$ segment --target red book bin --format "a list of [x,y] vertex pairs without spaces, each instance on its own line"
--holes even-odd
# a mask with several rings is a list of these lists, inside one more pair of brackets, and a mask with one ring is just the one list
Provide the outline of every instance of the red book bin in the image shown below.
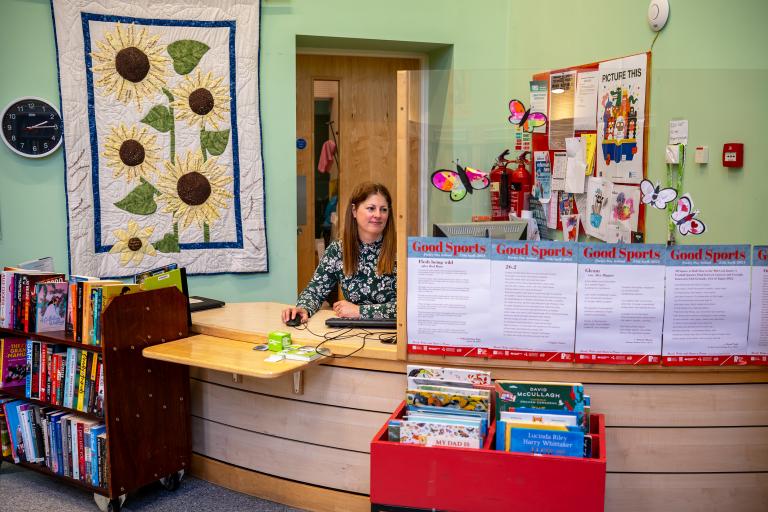
[[[485,512],[508,511],[558,511],[569,510],[581,512],[604,511],[606,456],[604,415],[590,414],[590,429],[592,437],[593,458],[588,458],[536,455],[498,451],[494,450],[495,421],[490,427],[484,447],[480,449],[471,449],[444,447],[427,447],[388,441],[387,423],[380,429],[371,443],[371,473],[370,488],[371,510],[377,512],[419,509],[432,510]],[[390,419],[402,418],[405,407],[404,401],[392,415]]]

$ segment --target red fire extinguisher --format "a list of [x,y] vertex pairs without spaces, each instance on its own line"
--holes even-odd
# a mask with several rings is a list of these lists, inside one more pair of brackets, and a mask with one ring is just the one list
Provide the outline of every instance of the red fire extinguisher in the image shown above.
[[524,152],[518,158],[518,167],[511,172],[509,188],[509,211],[520,219],[523,210],[529,210],[529,205],[530,197],[532,190],[532,182],[531,175],[527,169],[528,161],[525,156],[530,152]]
[[513,170],[506,168],[512,161],[505,158],[510,153],[508,149],[497,157],[496,161],[490,173],[491,221],[504,221],[509,220],[510,205],[509,200],[509,189]]

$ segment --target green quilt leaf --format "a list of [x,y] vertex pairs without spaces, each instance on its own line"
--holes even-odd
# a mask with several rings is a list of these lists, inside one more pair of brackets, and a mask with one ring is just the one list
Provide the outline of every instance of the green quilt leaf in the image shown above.
[[141,120],[142,123],[150,125],[158,131],[162,133],[168,132],[173,128],[174,122],[173,117],[170,111],[166,106],[158,105],[151,109],[147,115]]
[[209,50],[209,46],[201,42],[192,40],[179,40],[168,45],[167,50],[173,61],[174,70],[181,75],[185,75],[191,72],[197,65],[205,53]]
[[157,205],[154,199],[154,195],[159,193],[151,183],[144,182],[138,186],[126,196],[122,199],[114,204],[119,208],[130,213],[138,215],[149,215],[155,213],[157,209]]
[[154,248],[160,252],[169,253],[179,253],[180,249],[177,236],[172,233],[167,233],[161,240],[153,243]]
[[219,131],[207,131],[203,129],[200,134],[201,147],[208,151],[212,156],[218,156],[222,154],[228,145],[230,129]]

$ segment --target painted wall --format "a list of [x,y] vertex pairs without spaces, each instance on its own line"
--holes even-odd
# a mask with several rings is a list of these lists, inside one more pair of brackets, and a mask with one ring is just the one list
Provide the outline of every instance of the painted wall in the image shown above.
[[[384,2],[328,1],[299,0],[295,1],[264,1],[262,9],[261,58],[261,88],[263,143],[266,175],[267,226],[270,270],[267,274],[204,276],[190,278],[190,293],[236,301],[267,300],[291,302],[296,296],[295,209],[295,58],[297,35],[415,42],[393,48],[402,51],[423,43],[462,43],[453,58],[458,63],[489,66],[493,60],[487,50],[497,39],[489,33],[473,34],[455,29],[471,15],[498,34],[506,32],[506,15],[497,15],[503,1],[486,2],[480,11],[466,7],[461,1],[443,2],[437,0],[417,3],[401,0]],[[0,244],[0,263],[9,264],[46,255],[53,255],[58,270],[66,272],[68,267],[63,155],[60,151],[51,157],[34,162],[17,157],[4,148],[0,148],[0,217],[3,226]],[[40,96],[58,103],[56,61],[49,0],[3,0],[0,4],[0,32],[3,36],[0,61],[0,105],[22,95]],[[392,49],[381,43],[369,45],[369,49]]]
[[[763,199],[768,190],[768,154],[762,150],[764,136],[763,125],[768,113],[768,97],[763,91],[768,80],[768,35],[762,20],[768,19],[768,2],[751,0],[729,3],[717,0],[671,0],[670,20],[653,45],[648,178],[665,184],[667,168],[663,158],[670,118],[689,119],[689,146],[706,145],[710,148],[710,164],[703,166],[695,164],[691,150],[686,164],[683,190],[690,193],[709,229],[701,237],[678,237],[678,243],[768,243],[768,226],[764,225]],[[646,52],[655,38],[646,21],[647,1],[566,0],[541,2],[515,1],[509,14],[507,36],[503,43],[508,49],[508,60],[498,62],[496,69],[465,71],[456,65],[453,82],[452,146],[448,141],[435,151],[434,168],[447,167],[453,158],[489,170],[494,157],[511,144],[508,140],[496,140],[506,132],[511,138],[512,128],[506,121],[506,102],[516,97],[528,102],[528,80],[533,73]],[[473,214],[487,214],[489,203],[486,190],[453,206],[444,193],[430,189],[429,211],[432,220],[464,222]],[[720,164],[722,147],[725,142],[745,143],[745,164],[742,170],[728,170]],[[647,212],[647,241],[666,242],[667,216],[659,210]],[[459,98],[471,97],[469,108]]]
[[[264,0],[262,9],[261,90],[270,273],[191,277],[191,293],[237,301],[266,300],[289,302],[295,299],[295,59],[297,35],[303,46],[318,38],[340,38],[337,47],[428,51],[432,68],[457,70],[431,74],[430,136],[446,129],[445,139],[435,138],[429,153],[429,167],[446,166],[456,157],[490,161],[504,141],[495,139],[506,128],[504,110],[511,95],[525,96],[528,76],[533,72],[646,51],[654,38],[644,18],[648,2],[636,0],[552,0],[545,2],[490,0],[475,3],[458,0],[391,0],[384,2],[345,0]],[[673,0],[671,20],[654,45],[649,177],[660,180],[665,172],[662,153],[668,119],[680,116],[691,120],[691,144],[709,144],[712,164],[699,170],[692,162],[687,165],[686,190],[690,191],[710,228],[702,242],[768,242],[768,228],[762,227],[757,197],[768,191],[768,156],[761,152],[762,121],[768,113],[768,98],[760,94],[768,77],[768,34],[761,25],[768,16],[768,3],[761,0],[742,0],[726,14],[724,1]],[[4,147],[0,149],[0,265],[48,255],[55,257],[57,270],[67,271],[66,219],[62,152],[38,161],[22,160]],[[59,102],[49,0],[3,0],[0,4],[0,106],[28,94]],[[444,194],[430,190],[430,218],[461,220],[485,207],[480,202],[451,205]],[[742,171],[727,172],[718,164],[721,143],[732,140],[746,143],[746,165]],[[660,214],[648,220],[651,241],[661,241],[665,222]],[[474,133],[471,139],[453,134],[467,127]]]

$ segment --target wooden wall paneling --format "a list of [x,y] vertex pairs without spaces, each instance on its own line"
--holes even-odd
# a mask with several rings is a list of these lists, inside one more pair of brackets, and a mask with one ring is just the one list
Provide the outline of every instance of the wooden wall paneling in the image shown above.
[[705,472],[768,472],[768,427],[721,427],[717,428],[606,428],[607,464],[607,471],[612,472],[682,473]]
[[370,502],[368,496],[323,488],[283,479],[237,467],[199,455],[194,454],[192,460],[192,474],[199,478],[227,488],[298,508],[311,511],[348,512],[370,512]]
[[313,439],[309,433],[306,442],[295,441],[244,430],[194,417],[192,419],[193,449],[196,453],[242,467],[295,481],[352,492],[367,494],[369,490],[369,477],[370,473],[369,454],[313,445]]
[[[297,235],[297,291],[300,292],[310,280],[314,272],[315,251],[313,226],[315,213],[314,206],[314,143],[313,131],[314,127],[314,104],[312,75],[309,71],[306,56],[296,55],[296,137],[304,139],[308,144],[302,151],[297,148],[296,157],[296,177],[305,180],[306,186],[306,219],[297,219],[297,228],[302,230]],[[286,175],[286,179],[290,179],[290,170]]]
[[[192,415],[245,430],[324,446],[369,453],[371,439],[389,417],[389,413],[381,413],[305,402],[260,394],[193,380],[191,390],[193,400]],[[306,438],[311,432],[311,439]]]
[[[407,71],[397,71],[397,110],[396,125],[397,129],[396,168],[397,193],[399,197],[405,197],[410,186],[409,173],[411,154],[408,150],[409,142],[410,81]],[[399,264],[396,306],[398,322],[397,327],[397,337],[400,341],[397,352],[399,359],[407,359],[407,337],[406,320],[407,310],[407,228],[411,214],[404,200],[396,211],[397,252],[396,257]]]
[[234,384],[231,374],[198,368],[192,368],[192,375],[195,379],[276,397],[288,398],[298,401],[390,414],[404,398],[406,385],[404,375],[398,374],[323,366],[315,366],[304,371],[304,394],[298,395],[292,393],[292,379],[285,378],[275,379],[260,379],[244,377],[242,383]]
[[606,479],[606,502],[605,511],[610,512],[638,512],[661,511],[688,512],[721,512],[725,511],[752,512],[765,512],[768,504],[768,473],[700,474],[632,474],[608,473]]
[[760,384],[686,385],[621,385],[589,384],[586,389],[591,398],[592,410],[606,414],[607,427],[628,426],[638,427],[671,426],[677,427],[726,426],[768,426],[768,385]]

